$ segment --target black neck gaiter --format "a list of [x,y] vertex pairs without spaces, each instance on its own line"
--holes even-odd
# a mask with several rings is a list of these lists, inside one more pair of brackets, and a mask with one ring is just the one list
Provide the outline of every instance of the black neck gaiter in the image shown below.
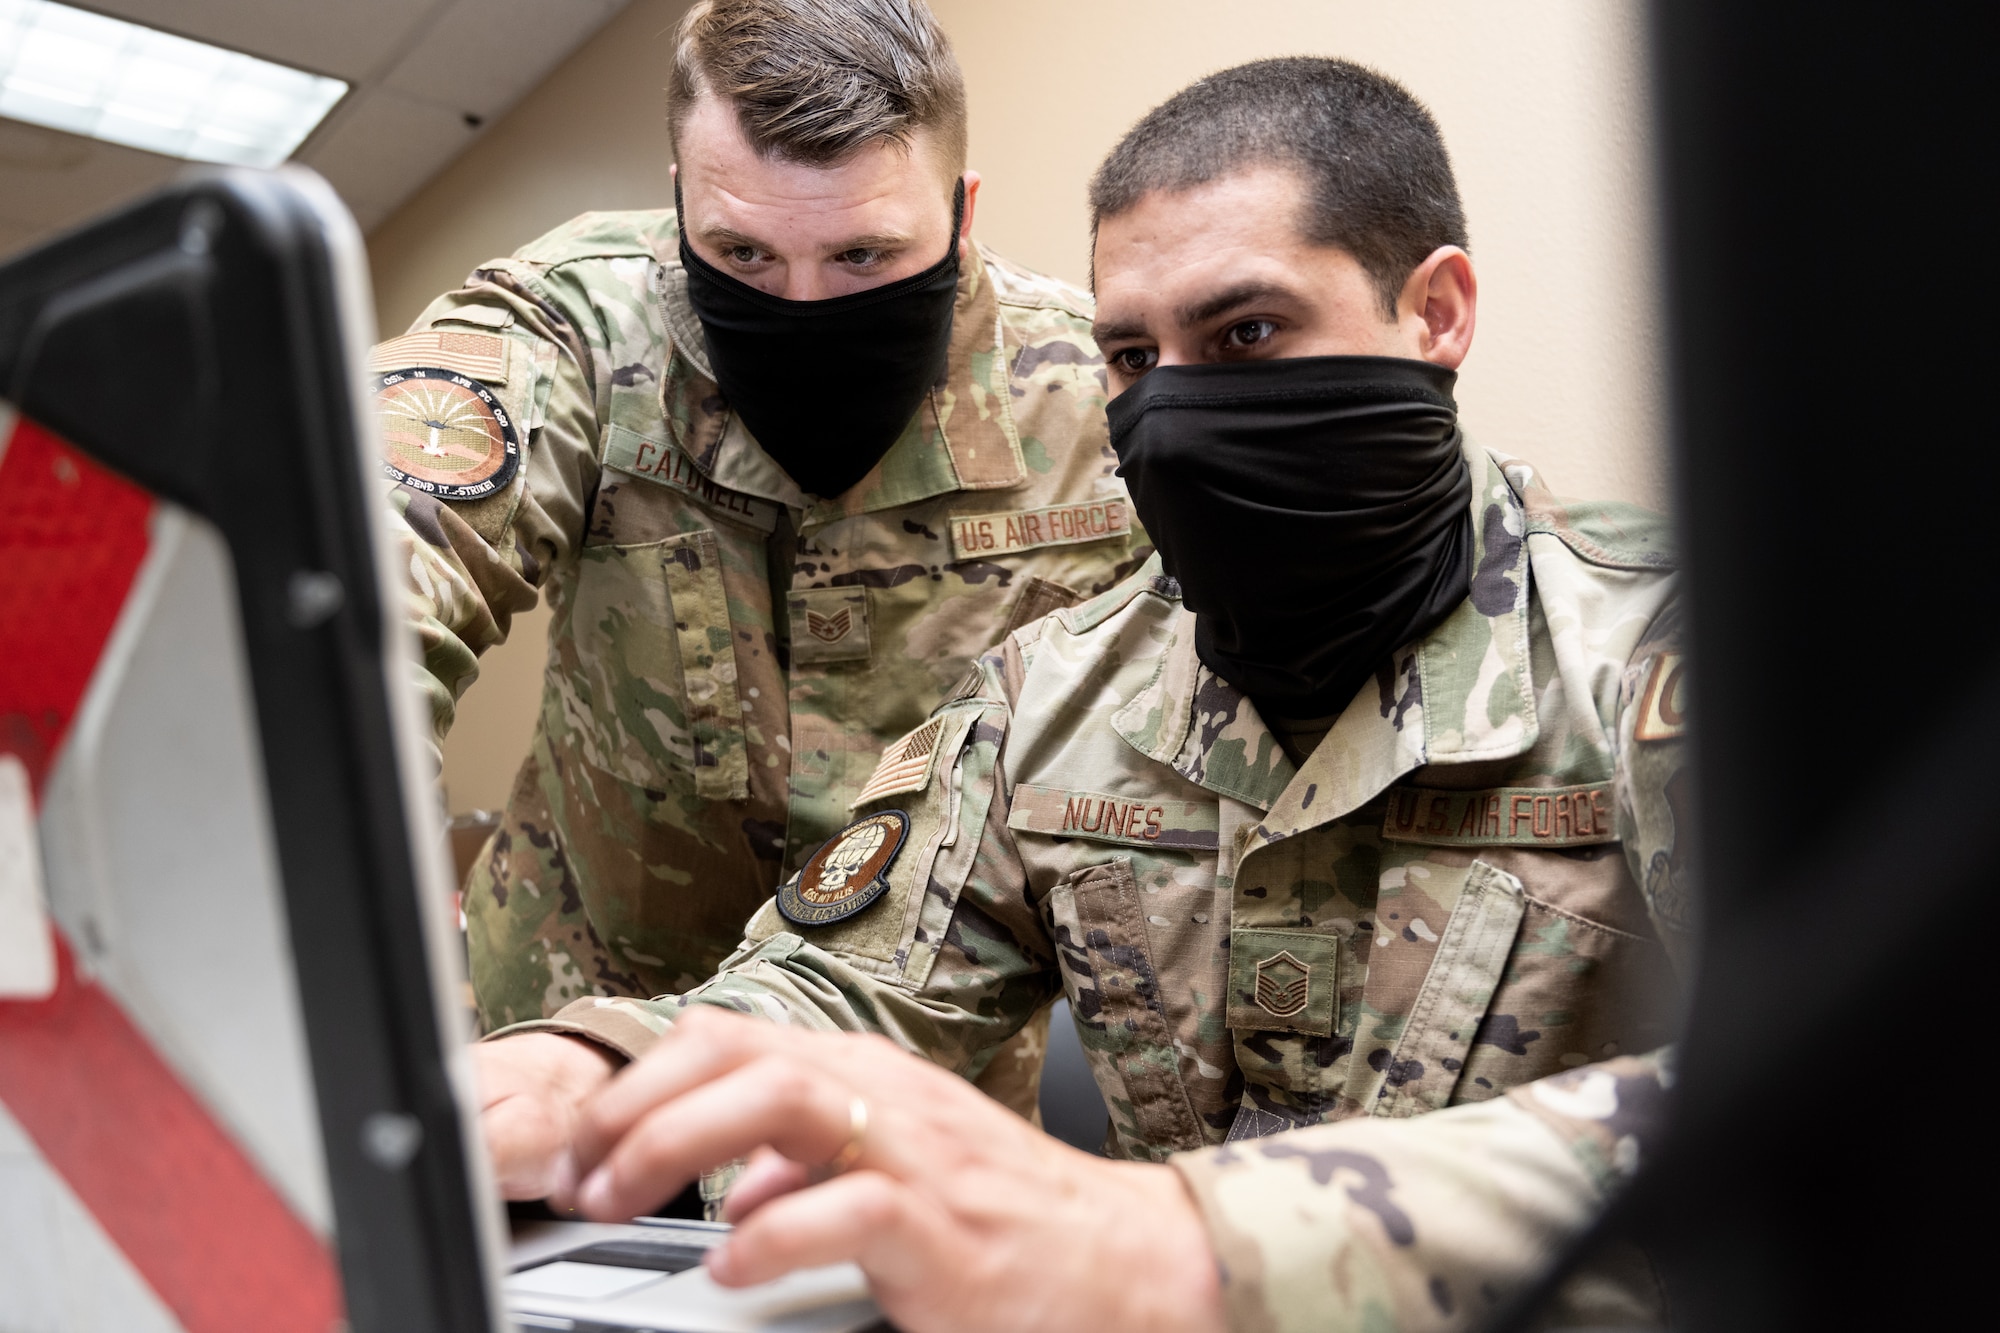
[[798,301],[769,295],[717,269],[695,254],[682,231],[679,255],[687,276],[689,301],[702,326],[709,360],[723,396],[761,446],[805,491],[821,497],[839,496],[862,479],[889,450],[945,371],[959,274],[959,228],[964,213],[963,181],[955,198],[953,229],[945,256],[927,270],[880,287],[826,300]]
[[1196,651],[1208,668],[1276,716],[1299,719],[1339,713],[1396,648],[1432,630],[1468,594],[1472,559],[1471,484],[1451,393],[1456,374],[1420,361],[1355,355],[1156,368],[1109,405],[1110,435],[1135,508],[1196,618]]

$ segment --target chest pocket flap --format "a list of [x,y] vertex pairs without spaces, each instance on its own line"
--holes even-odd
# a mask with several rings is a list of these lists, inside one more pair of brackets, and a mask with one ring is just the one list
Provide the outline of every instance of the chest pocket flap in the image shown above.
[[1049,902],[1057,947],[1071,992],[1073,1013],[1121,1139],[1132,1149],[1142,1144],[1156,1160],[1205,1143],[1180,1070],[1180,1060],[1164,1001],[1161,980],[1154,966],[1138,886],[1128,857],[1080,869],[1052,893]]
[[733,639],[714,531],[702,530],[639,546],[588,546],[582,551],[574,615],[579,656],[577,670],[589,698],[572,707],[572,716],[581,720],[586,760],[628,782],[651,788],[675,770],[691,776],[696,795],[707,800],[742,800],[748,796],[748,764]]
[[[1477,859],[1468,868],[1442,933],[1438,935],[1420,987],[1405,1011],[1393,970],[1372,959],[1364,1009],[1392,1018],[1401,1009],[1408,1015],[1392,1048],[1372,1043],[1372,1050],[1358,1042],[1350,1079],[1374,1085],[1360,1101],[1375,1115],[1401,1117],[1439,1109],[1449,1103],[1477,1031],[1502,980],[1525,912],[1524,889],[1517,877]],[[1413,923],[1391,947],[1399,948],[1423,942]],[[1377,919],[1377,932],[1398,930],[1396,922]],[[1433,867],[1432,894],[1442,890]]]

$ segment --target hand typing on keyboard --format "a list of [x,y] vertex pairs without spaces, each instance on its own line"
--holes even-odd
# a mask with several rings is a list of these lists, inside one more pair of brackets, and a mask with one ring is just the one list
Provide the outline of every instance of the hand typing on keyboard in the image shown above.
[[1194,1202],[1170,1167],[1108,1161],[1067,1147],[993,1102],[964,1080],[873,1036],[800,1031],[694,1006],[646,1056],[588,1096],[574,1113],[571,1164],[549,1172],[581,1183],[553,1200],[597,1221],[624,1219],[671,1195],[705,1169],[745,1156],[751,1161],[729,1196],[726,1216],[737,1228],[706,1260],[711,1277],[724,1285],[748,1285],[804,1268],[851,1260],[862,1268],[884,1313],[905,1333],[1078,1329],[1220,1330],[1224,1324],[1215,1260]]

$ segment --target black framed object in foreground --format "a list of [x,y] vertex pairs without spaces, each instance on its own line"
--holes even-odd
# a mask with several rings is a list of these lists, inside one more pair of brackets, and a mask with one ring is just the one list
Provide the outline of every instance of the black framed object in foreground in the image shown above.
[[225,172],[196,177],[0,267],[0,418],[0,543],[17,557],[12,611],[0,611],[15,663],[0,687],[0,742],[38,801],[57,966],[50,993],[0,1005],[0,1097],[181,1325],[401,1329],[484,1333],[499,1326],[491,1298],[501,1237],[464,1107],[464,1020],[449,992],[449,879],[380,525],[361,360],[373,328],[359,234],[323,182],[303,172]]

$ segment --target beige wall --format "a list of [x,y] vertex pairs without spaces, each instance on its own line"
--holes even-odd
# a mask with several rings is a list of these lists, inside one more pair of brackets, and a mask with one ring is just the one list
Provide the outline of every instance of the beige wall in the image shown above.
[[[1395,6],[1357,0],[931,0],[960,52],[972,99],[972,163],[985,175],[976,232],[1010,257],[1081,283],[1088,268],[1084,181],[1117,136],[1148,108],[1199,74],[1262,55],[1308,53],[1353,57],[1405,81],[1438,114],[1465,192],[1482,295],[1478,341],[1458,390],[1468,427],[1480,440],[1541,462],[1558,490],[1659,503],[1665,494],[1641,7],[1629,0],[1408,0]],[[638,0],[369,239],[383,329],[398,330],[482,258],[505,252],[583,209],[655,207],[671,203],[662,95],[668,36],[685,0]],[[539,685],[544,619],[526,616],[467,699],[445,756],[453,808],[500,804],[526,742]]]
[[[479,261],[510,251],[584,210],[671,207],[672,197],[664,113],[664,72],[671,33],[688,0],[636,0],[463,155],[368,238],[378,318],[384,334],[402,331],[439,292],[456,287]],[[540,608],[516,619],[508,642],[484,656],[480,680],[461,702],[458,718],[445,746],[444,781],[452,812],[501,807],[529,742],[542,676],[548,614]]]

